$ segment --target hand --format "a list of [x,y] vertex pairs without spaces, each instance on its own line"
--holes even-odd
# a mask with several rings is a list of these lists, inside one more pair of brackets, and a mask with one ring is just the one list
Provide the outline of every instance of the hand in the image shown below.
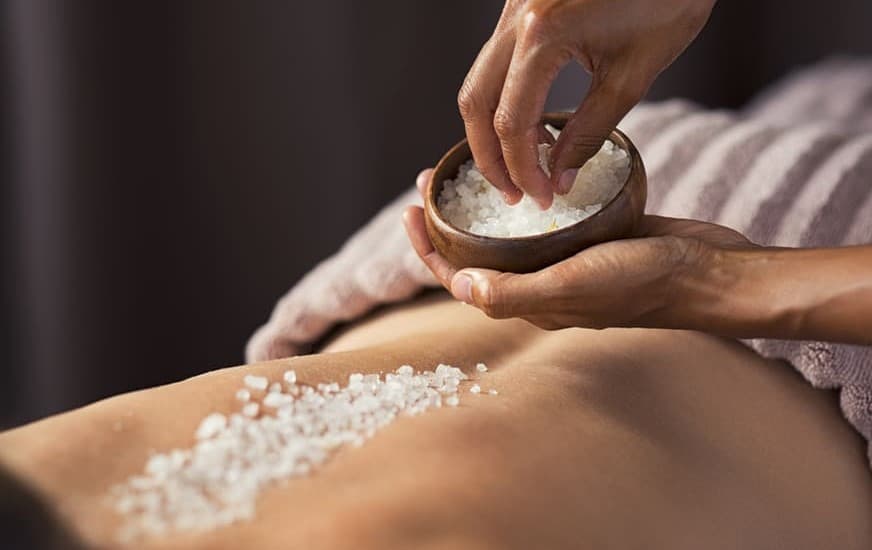
[[[482,173],[503,193],[510,204],[519,201],[524,190],[545,209],[551,204],[554,192],[567,193],[575,176],[575,170],[594,154],[622,118],[644,95],[654,80],[692,41],[706,22],[715,0],[508,0],[493,35],[484,45],[467,76],[458,96],[458,103],[474,158]],[[561,68],[574,58],[593,76],[589,91],[552,150],[550,180],[538,165],[537,140],[541,133],[540,122],[549,88]]]
[[638,238],[608,242],[587,249],[570,258],[535,273],[525,274],[504,273],[485,269],[455,269],[435,250],[425,230],[422,208],[410,207],[403,213],[406,229],[415,250],[439,281],[458,299],[475,306],[494,319],[518,317],[545,329],[627,327],[690,328],[699,321],[692,317],[705,305],[700,281],[716,281],[723,275],[718,270],[721,252],[757,248],[740,234],[723,226],[691,220],[645,216]]

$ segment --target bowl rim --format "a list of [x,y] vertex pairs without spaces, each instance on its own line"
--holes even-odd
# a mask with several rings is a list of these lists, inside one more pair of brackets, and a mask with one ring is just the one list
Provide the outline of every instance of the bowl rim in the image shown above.
[[[460,234],[480,242],[495,241],[506,243],[511,242],[533,242],[572,232],[586,222],[595,218],[601,214],[629,190],[631,181],[641,162],[638,151],[633,143],[624,132],[616,127],[609,135],[608,139],[620,147],[627,153],[630,160],[630,170],[619,191],[595,213],[581,220],[561,228],[543,233],[511,237],[501,237],[481,235],[456,227],[443,217],[438,206],[438,198],[434,196],[436,185],[434,178],[439,172],[439,168],[459,149],[468,147],[468,139],[464,138],[448,150],[437,164],[428,183],[426,193],[431,212],[438,223]],[[545,113],[542,118],[542,123],[551,125],[555,122],[565,125],[573,113]]]

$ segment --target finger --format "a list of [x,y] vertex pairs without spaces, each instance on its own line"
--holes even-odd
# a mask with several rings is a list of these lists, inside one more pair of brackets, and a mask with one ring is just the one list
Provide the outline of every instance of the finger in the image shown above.
[[426,231],[423,208],[415,206],[410,206],[403,212],[403,221],[408,236],[417,254],[438,280],[444,287],[450,288],[451,280],[456,271],[435,249]]
[[587,95],[564,128],[551,152],[551,184],[556,193],[565,194],[569,192],[579,168],[599,150],[603,142],[626,114],[641,98],[647,89],[644,79],[638,77],[626,78],[613,73],[601,80],[595,76]]
[[510,33],[499,36],[495,36],[485,44],[471,68],[458,95],[458,103],[470,148],[477,167],[489,182],[502,192],[507,202],[511,204],[517,203],[523,195],[520,189],[514,185],[509,177],[503,158],[499,140],[494,129],[494,116],[513,51],[514,41]]
[[506,166],[513,182],[533,198],[542,209],[549,207],[553,200],[553,188],[548,177],[539,163],[538,144],[540,135],[541,119],[548,92],[561,67],[570,59],[570,54],[555,46],[541,44],[530,29],[535,27],[527,25],[521,38],[517,43],[494,120],[495,129],[500,141]]
[[455,298],[475,306],[483,311],[489,316],[497,319],[522,316],[538,313],[548,305],[543,305],[547,287],[543,285],[545,272],[526,274],[505,273],[486,269],[464,269],[453,275],[450,287]]
[[420,172],[416,178],[416,186],[418,190],[422,197],[424,197],[426,193],[426,189],[433,172],[433,168],[428,168]]

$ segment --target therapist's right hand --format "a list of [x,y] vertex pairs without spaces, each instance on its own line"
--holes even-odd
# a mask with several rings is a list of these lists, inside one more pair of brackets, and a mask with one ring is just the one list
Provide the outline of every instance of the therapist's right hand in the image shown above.
[[[505,194],[507,202],[516,203],[525,191],[544,209],[552,203],[554,192],[567,193],[578,168],[600,148],[604,140],[628,111],[642,98],[658,74],[683,52],[707,21],[715,0],[508,0],[492,37],[486,42],[468,74],[459,93],[458,102],[473,156],[483,175]],[[540,122],[549,89],[560,69],[571,60],[580,62],[592,76],[591,88],[552,149],[550,179],[539,166],[537,145],[541,134]]]

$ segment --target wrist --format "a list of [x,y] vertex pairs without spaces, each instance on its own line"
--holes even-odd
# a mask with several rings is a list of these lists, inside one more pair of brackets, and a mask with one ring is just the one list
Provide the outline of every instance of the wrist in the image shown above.
[[872,338],[869,328],[869,313],[872,308],[872,247],[813,249],[761,248],[713,249],[685,278],[688,298],[686,325],[690,328],[738,338],[762,337],[767,338],[838,341],[848,343],[869,344]]
[[739,338],[764,337],[790,337],[785,332],[793,333],[801,322],[801,310],[789,301],[779,298],[778,272],[784,270],[780,249],[759,247],[747,248],[723,248],[710,246],[686,271],[680,279],[681,292],[684,297],[680,305],[682,311],[680,315],[686,328]]

